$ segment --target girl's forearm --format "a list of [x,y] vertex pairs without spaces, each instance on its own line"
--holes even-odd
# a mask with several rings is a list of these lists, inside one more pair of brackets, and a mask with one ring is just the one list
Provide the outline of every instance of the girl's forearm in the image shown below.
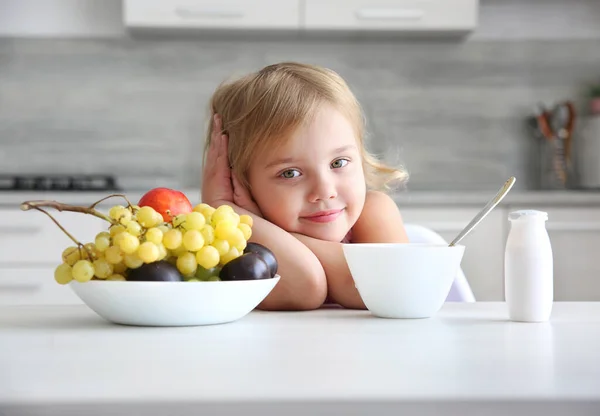
[[278,273],[281,277],[279,282],[272,291],[258,307],[259,309],[272,310],[307,310],[319,308],[323,303],[327,295],[327,283],[323,267],[313,252],[301,242],[286,231],[264,219],[230,202],[222,202],[231,206],[237,213],[250,215],[253,219],[252,234],[250,241],[261,244],[273,251],[278,263]]
[[353,309],[366,309],[361,297],[356,287],[343,253],[342,243],[320,240],[300,234],[291,233],[313,252],[320,262],[325,272],[327,281],[328,295],[332,301],[346,308]]

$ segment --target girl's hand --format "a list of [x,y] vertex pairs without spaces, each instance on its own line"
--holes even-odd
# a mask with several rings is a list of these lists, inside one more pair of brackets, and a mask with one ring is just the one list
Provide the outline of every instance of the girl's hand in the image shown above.
[[224,204],[232,203],[255,214],[256,215],[262,217],[262,213],[248,191],[239,181],[233,173],[230,167],[228,157],[228,136],[222,133],[222,122],[220,117],[216,113],[214,117],[213,130],[211,136],[211,142],[207,154],[206,163],[203,170],[202,181],[202,202],[206,203],[214,207]]
[[239,181],[234,173],[232,171],[231,175],[233,184],[233,202],[238,206],[249,211],[258,216],[262,218],[263,216],[261,211],[256,203],[253,199],[250,193]]
[[234,203],[234,194],[228,158],[228,136],[222,133],[222,126],[220,117],[215,113],[211,139],[202,175],[202,202],[206,203],[212,206],[217,206],[227,202]]

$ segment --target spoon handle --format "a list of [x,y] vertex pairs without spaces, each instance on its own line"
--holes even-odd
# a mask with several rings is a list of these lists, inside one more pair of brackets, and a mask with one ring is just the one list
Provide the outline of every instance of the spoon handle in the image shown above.
[[515,177],[510,177],[505,183],[492,200],[489,201],[486,205],[469,223],[457,236],[448,246],[453,246],[462,240],[465,236],[469,234],[474,227],[479,224],[484,217],[500,202],[513,186],[515,182]]

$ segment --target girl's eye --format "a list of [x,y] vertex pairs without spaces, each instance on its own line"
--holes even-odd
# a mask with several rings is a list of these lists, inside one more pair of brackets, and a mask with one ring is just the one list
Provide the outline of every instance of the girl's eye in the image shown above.
[[332,168],[341,168],[347,165],[348,161],[347,159],[338,159],[334,161],[333,161],[331,165]]
[[289,179],[299,176],[300,174],[297,170],[293,169],[289,169],[289,170],[284,171],[279,175],[284,178]]

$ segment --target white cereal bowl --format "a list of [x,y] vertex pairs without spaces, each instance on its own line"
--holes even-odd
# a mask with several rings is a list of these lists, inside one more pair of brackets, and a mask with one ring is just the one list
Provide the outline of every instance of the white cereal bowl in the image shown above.
[[235,321],[245,316],[263,301],[279,281],[280,275],[268,279],[239,281],[173,282],[155,282],[109,281],[95,280],[83,283],[73,281],[69,284],[77,296],[89,307],[101,317],[113,323],[138,326],[193,326],[219,324]]
[[452,246],[444,245],[411,243],[407,244],[385,243],[363,243],[361,244],[343,244],[343,251],[357,289],[365,305],[373,315],[383,318],[427,318],[433,316],[444,304],[460,266],[464,253],[465,247],[461,245]]

